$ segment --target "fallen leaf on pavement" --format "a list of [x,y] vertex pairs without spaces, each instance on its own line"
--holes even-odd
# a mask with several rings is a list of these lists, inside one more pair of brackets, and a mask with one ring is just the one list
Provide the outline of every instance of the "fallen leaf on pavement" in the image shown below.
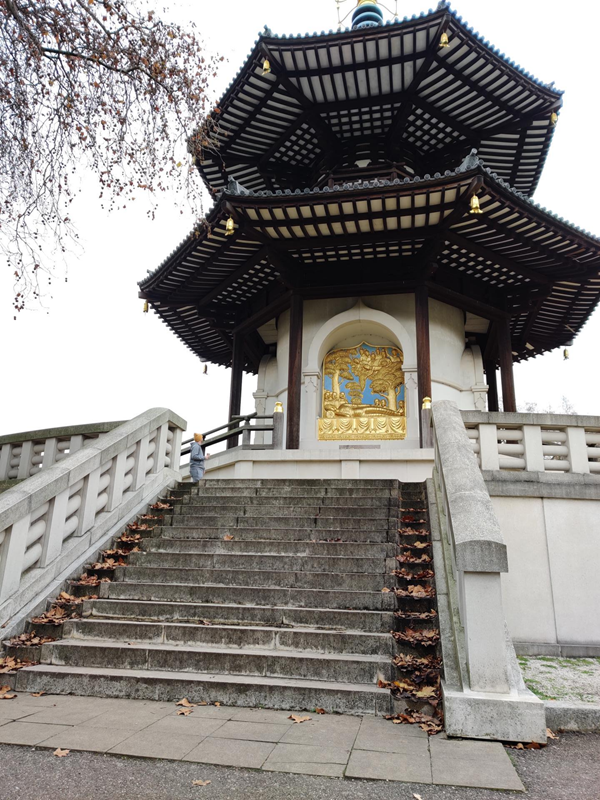
[[10,686],[6,685],[0,687],[0,700],[9,700],[14,699],[18,696],[15,694],[10,694]]
[[190,702],[187,698],[183,698],[183,699],[177,702],[175,706],[181,706],[187,708],[194,708],[195,704],[190,703]]
[[320,708],[315,708],[315,713],[319,714],[320,715],[324,715],[327,713],[324,709]]
[[177,715],[183,715],[188,716],[192,713],[193,709],[189,708],[181,708],[177,711]]
[[515,749],[523,750],[525,749],[523,743],[518,743]]
[[541,745],[536,742],[532,742],[526,745],[526,749],[531,750],[537,750],[541,749]]
[[210,705],[207,703],[209,702],[203,701],[198,704],[198,705],[202,706],[206,706]]
[[421,795],[417,794],[413,794],[413,796],[415,799],[416,800],[422,800],[422,799]]
[[299,724],[311,720],[311,717],[307,716],[301,717],[297,715],[292,714],[287,718],[293,720],[293,722]]
[[62,758],[67,756],[70,752],[70,750],[57,748],[54,752],[53,755],[59,758]]
[[40,697],[46,694],[44,691],[39,691],[41,692],[31,693],[32,698],[33,697]]
[[559,739],[558,735],[551,730],[552,729],[547,728],[547,737],[550,739],[555,740],[559,740]]
[[219,702],[214,702],[214,706],[217,707],[221,707],[221,703]]
[[194,786],[205,786],[211,784],[210,780],[203,781],[199,780],[197,781],[193,781],[192,784]]
[[226,535],[223,537],[225,541],[230,541],[234,540],[234,536],[230,535]]
[[382,593],[389,593],[392,591],[388,588],[384,587],[382,590]]

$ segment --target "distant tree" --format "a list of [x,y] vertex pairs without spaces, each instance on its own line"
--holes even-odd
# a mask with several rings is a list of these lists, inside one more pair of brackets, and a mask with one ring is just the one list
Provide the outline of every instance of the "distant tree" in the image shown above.
[[519,406],[518,410],[522,413],[560,414],[571,415],[576,415],[577,412],[574,406],[566,396],[563,396],[561,400],[561,404],[557,410],[551,405],[549,405],[545,408],[541,408],[537,402],[527,402]]
[[194,134],[194,153],[211,146],[211,131],[206,119],[209,102],[206,92],[218,59],[206,56],[192,24],[186,28],[165,22],[142,0],[0,0],[0,244],[14,276],[16,310],[22,310],[28,301],[40,295],[40,272],[51,273],[58,254],[77,238],[69,210],[77,190],[77,175],[94,173],[100,181],[100,194],[109,209],[123,207],[143,190],[156,195],[171,187],[197,201],[200,187],[189,180],[193,167],[183,155],[185,145]]

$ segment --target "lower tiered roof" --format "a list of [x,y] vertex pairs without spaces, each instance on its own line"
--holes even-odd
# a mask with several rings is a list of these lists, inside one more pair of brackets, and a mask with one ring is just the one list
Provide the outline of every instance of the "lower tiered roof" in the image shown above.
[[[460,169],[412,179],[376,180],[303,191],[248,192],[233,181],[219,197],[205,225],[193,231],[181,245],[154,273],[140,283],[141,294],[175,333],[199,357],[225,366],[231,362],[233,332],[249,332],[247,369],[255,371],[265,344],[254,330],[286,309],[293,290],[306,297],[360,296],[412,292],[419,282],[426,281],[430,296],[492,321],[510,316],[513,353],[517,361],[566,345],[582,328],[600,299],[600,240],[546,211],[515,190],[471,155]],[[471,196],[478,196],[483,214],[470,214]],[[493,323],[480,342],[484,348],[493,345]],[[233,235],[226,235],[226,220],[231,216],[236,224]]]

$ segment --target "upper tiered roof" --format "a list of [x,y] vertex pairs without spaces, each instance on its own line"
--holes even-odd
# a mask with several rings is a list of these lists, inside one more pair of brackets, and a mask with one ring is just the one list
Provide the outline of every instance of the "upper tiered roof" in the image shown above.
[[[348,174],[356,175],[358,161],[368,176],[410,176],[454,169],[474,147],[487,166],[519,191],[530,196],[537,186],[553,135],[553,115],[562,105],[562,93],[525,72],[467,26],[444,2],[435,11],[399,21],[354,30],[281,38],[265,30],[220,103],[210,125],[216,126],[215,146],[198,153],[198,169],[213,193],[225,188],[232,177],[250,190],[314,187],[342,181]],[[447,34],[449,47],[439,47],[443,33]],[[263,75],[265,58],[272,70]]]

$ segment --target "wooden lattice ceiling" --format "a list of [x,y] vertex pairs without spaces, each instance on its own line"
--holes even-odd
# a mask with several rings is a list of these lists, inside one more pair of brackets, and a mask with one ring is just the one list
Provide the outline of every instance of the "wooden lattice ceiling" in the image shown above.
[[[566,344],[580,331],[600,299],[600,240],[550,215],[474,160],[458,170],[426,179],[375,180],[306,191],[222,193],[209,219],[209,226],[193,233],[163,265],[140,284],[143,294],[170,328],[198,355],[221,365],[231,363],[231,332],[242,327],[249,331],[287,307],[290,289],[311,297],[413,292],[417,282],[427,281],[430,296],[489,319],[510,316],[514,355],[518,361]],[[256,370],[261,353],[261,341],[255,341],[247,363],[248,370]],[[469,214],[472,194],[479,196],[482,215]],[[231,214],[237,225],[233,236],[225,236],[225,222]]]
[[[278,38],[267,31],[260,39],[222,100],[212,122],[217,128],[215,147],[204,151],[198,169],[212,192],[223,190],[232,177],[249,190],[300,188],[326,185],[350,169],[356,171],[356,161],[371,161],[369,169],[383,175],[424,175],[456,168],[474,147],[487,166],[523,194],[531,196],[537,186],[554,132],[552,116],[562,105],[562,93],[541,83],[490,46],[462,22],[444,3],[434,12],[375,28],[300,37]],[[448,33],[450,47],[439,48],[440,36]],[[270,61],[271,72],[263,76],[264,58]]]

